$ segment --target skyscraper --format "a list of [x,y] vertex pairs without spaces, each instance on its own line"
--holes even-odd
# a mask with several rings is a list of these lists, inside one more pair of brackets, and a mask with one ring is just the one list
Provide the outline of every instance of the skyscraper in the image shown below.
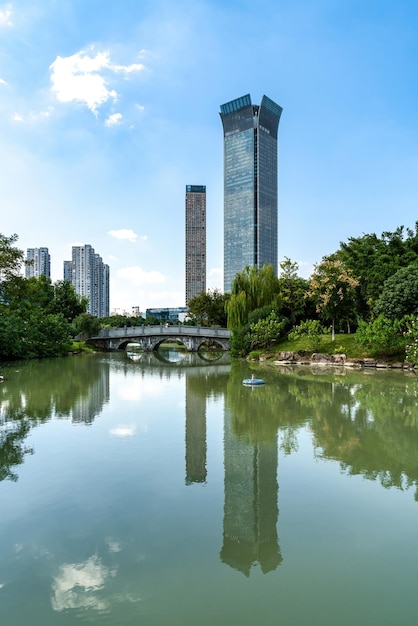
[[37,278],[42,275],[46,276],[47,278],[51,278],[50,267],[50,257],[48,248],[44,247],[32,248],[27,249],[26,261],[31,262],[25,265],[25,277],[29,278],[33,277]]
[[64,278],[66,279],[71,273],[71,281],[77,294],[88,297],[89,301],[88,312],[97,317],[107,317],[109,314],[109,266],[103,263],[102,258],[97,254],[92,246],[87,244],[83,246],[72,246],[72,262],[64,261]]
[[192,298],[202,292],[206,292],[206,186],[194,185],[186,185],[185,214],[185,273],[186,281],[185,288],[187,305]]
[[224,292],[230,292],[234,276],[248,266],[256,266],[260,268],[266,264],[271,264],[277,274],[278,256],[277,244],[278,232],[278,200],[277,183],[278,179],[277,164],[278,145],[277,141],[278,129],[282,108],[266,96],[262,96],[261,105],[252,105],[250,95],[246,95],[222,105],[220,115],[222,120],[224,135]]

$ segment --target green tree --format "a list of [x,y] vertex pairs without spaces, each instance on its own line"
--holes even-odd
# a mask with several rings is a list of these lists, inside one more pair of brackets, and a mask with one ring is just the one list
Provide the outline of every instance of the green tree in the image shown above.
[[397,354],[404,351],[406,342],[403,332],[403,323],[399,320],[391,320],[380,315],[373,321],[368,323],[362,320],[359,323],[355,337],[357,342],[368,349],[372,355],[376,356]]
[[274,272],[272,265],[265,265],[260,268],[247,266],[244,270],[235,276],[232,285],[230,300],[227,302],[228,326],[232,331],[246,324],[248,320],[248,316],[250,312],[271,304],[278,293],[278,280]]
[[22,266],[24,255],[23,251],[14,246],[18,238],[17,234],[14,234],[8,237],[0,233],[0,272],[6,281],[18,275]]
[[265,349],[268,348],[280,338],[286,325],[286,319],[279,319],[275,311],[272,311],[269,316],[249,325],[248,336],[249,334],[250,349],[259,348]]
[[97,335],[101,327],[101,323],[98,318],[88,313],[82,313],[73,320],[73,326],[76,331],[76,333],[80,335],[85,339],[92,336]]
[[309,285],[308,281],[298,276],[299,265],[286,256],[284,261],[280,263],[281,273],[278,279],[279,306],[282,313],[289,318],[292,326],[295,325],[297,321],[306,309],[307,300],[305,296],[308,291]]
[[223,294],[217,289],[202,292],[190,300],[188,304],[188,315],[192,322],[206,326],[215,326],[226,327],[227,323],[226,305],[229,299],[229,294]]
[[385,281],[382,291],[375,308],[376,315],[382,315],[391,320],[400,319],[407,315],[418,313],[418,267],[415,265],[411,265],[400,269]]
[[316,266],[313,274],[310,280],[310,288],[307,295],[313,298],[316,306],[317,313],[326,321],[331,321],[332,327],[332,340],[335,340],[335,323],[337,319],[349,319],[351,313],[355,304],[355,289],[359,283],[353,275],[352,271],[344,266],[343,262],[337,259],[324,258],[322,262]]
[[53,288],[53,297],[49,307],[50,313],[61,313],[67,321],[71,323],[76,317],[87,311],[88,303],[88,297],[77,294],[73,285],[67,281],[61,280],[55,282]]

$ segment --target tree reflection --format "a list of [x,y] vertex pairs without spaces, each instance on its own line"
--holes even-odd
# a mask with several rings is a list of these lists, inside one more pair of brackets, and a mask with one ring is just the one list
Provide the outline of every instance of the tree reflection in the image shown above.
[[0,480],[8,479],[17,480],[17,474],[10,469],[23,463],[25,455],[33,451],[29,448],[25,448],[24,441],[33,427],[54,417],[70,419],[74,422],[81,422],[91,424],[109,398],[109,367],[105,361],[98,366],[97,361],[88,357],[72,357],[65,359],[45,359],[41,362],[35,361],[13,364],[6,373],[5,379],[0,388]]

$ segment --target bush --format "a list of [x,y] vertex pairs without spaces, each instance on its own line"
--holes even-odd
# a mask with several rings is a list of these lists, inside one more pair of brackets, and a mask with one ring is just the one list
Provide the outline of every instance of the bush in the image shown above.
[[371,354],[375,356],[384,355],[393,355],[402,352],[405,348],[405,339],[402,332],[402,322],[398,320],[391,320],[381,315],[372,322],[368,323],[360,321],[355,336],[357,343],[369,349]]
[[313,352],[317,352],[320,350],[322,342],[322,336],[328,333],[329,331],[323,327],[318,320],[306,320],[289,333],[288,339],[292,341],[306,336],[308,348]]

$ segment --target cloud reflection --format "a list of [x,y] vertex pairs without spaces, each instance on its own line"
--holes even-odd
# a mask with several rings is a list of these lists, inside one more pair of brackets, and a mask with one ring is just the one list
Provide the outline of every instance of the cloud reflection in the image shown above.
[[67,609],[88,608],[103,611],[109,608],[108,602],[103,598],[99,597],[96,593],[102,590],[107,580],[116,575],[116,570],[103,565],[98,557],[94,555],[84,562],[72,564],[65,564],[60,567],[58,575],[54,579],[52,586],[53,591],[53,595],[51,599],[52,608],[59,612]]

